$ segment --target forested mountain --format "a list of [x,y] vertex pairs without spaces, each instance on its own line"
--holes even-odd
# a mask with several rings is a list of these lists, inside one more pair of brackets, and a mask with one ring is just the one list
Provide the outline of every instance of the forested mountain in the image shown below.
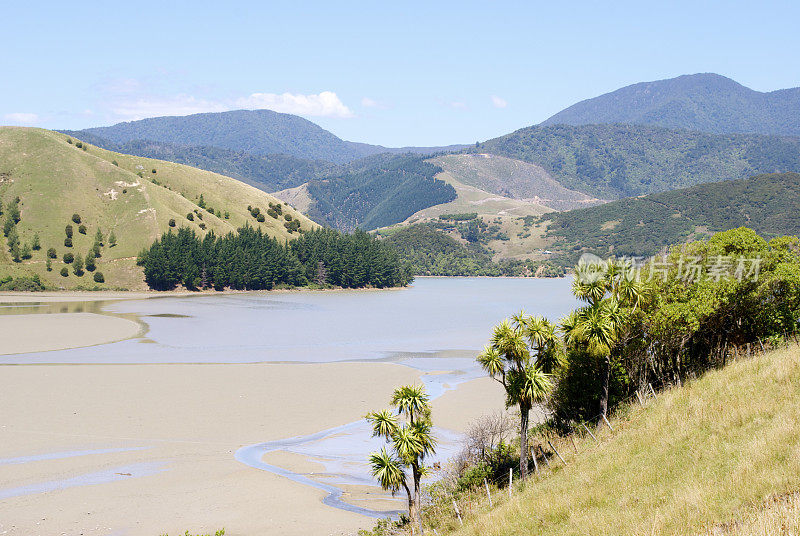
[[766,238],[782,235],[800,235],[800,173],[784,173],[760,175],[747,179],[705,184],[683,189],[636,198],[625,199],[594,207],[566,212],[545,214],[542,219],[550,222],[547,234],[557,240],[552,247],[564,253],[563,262],[572,263],[580,253],[587,251],[600,255],[634,256],[655,254],[664,246],[702,238],[713,233],[743,226],[751,228]]
[[[112,126],[91,128],[79,131],[64,131],[81,139],[87,134],[101,138],[115,144],[126,144],[130,142],[144,140],[188,146],[215,147],[255,155],[283,154],[306,159],[343,163],[367,156],[386,152],[401,153],[409,152],[427,154],[438,152],[446,148],[388,148],[380,146],[345,141],[312,122],[298,116],[261,109],[197,114],[186,116],[158,117],[116,124]],[[93,144],[99,140],[86,138]],[[463,146],[455,146],[451,149],[457,149]]]
[[387,155],[383,154],[356,161],[307,184],[307,191],[311,201],[308,213],[312,219],[338,229],[347,231],[358,228],[370,230],[402,221],[419,210],[453,200],[457,196],[453,187],[434,177],[443,169],[426,161],[426,157],[414,155]]
[[470,150],[476,152],[488,152],[537,164],[566,187],[608,199],[621,198],[665,191],[707,182],[744,178],[756,174],[800,170],[800,138],[741,134],[722,135],[652,126],[617,125],[552,126],[533,126],[488,141]]
[[620,123],[656,125],[676,129],[688,129],[720,134],[735,133],[752,133],[800,136],[800,88],[784,89],[765,93],[752,90],[728,78],[713,73],[703,73],[656,81],[637,83],[597,97],[582,101],[565,109],[544,121],[542,125],[568,124],[573,125]]
[[305,159],[284,154],[255,155],[239,151],[209,146],[186,146],[173,143],[142,140],[135,140],[118,144],[91,134],[81,133],[81,139],[105,149],[121,153],[169,161],[187,165],[228,176],[247,183],[267,192],[271,192],[294,187],[334,169],[336,165],[326,161]]

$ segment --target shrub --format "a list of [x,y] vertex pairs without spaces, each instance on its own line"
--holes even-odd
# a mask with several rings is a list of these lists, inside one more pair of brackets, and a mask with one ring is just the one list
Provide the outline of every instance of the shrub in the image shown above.
[[21,258],[26,260],[31,258],[32,256],[32,252],[31,247],[27,244],[26,244],[22,247],[21,254]]
[[288,213],[284,215],[284,219],[288,222],[288,221],[292,221],[292,217],[290,213],[289,215]]
[[73,229],[72,225],[68,225],[65,227],[65,231],[66,237],[71,238],[73,237]]
[[259,214],[256,219],[259,223],[261,223],[265,222],[265,218],[263,214]]
[[73,245],[72,238],[67,237],[64,241],[64,246],[69,248],[73,247]]
[[194,216],[191,212],[186,215],[187,220],[192,221],[194,221]]
[[154,167],[152,170],[153,175],[154,174],[158,173],[157,172],[157,171]]
[[97,283],[103,283],[105,282],[103,273],[98,271],[99,272],[95,272],[93,276],[93,280]]
[[87,146],[84,144],[82,148],[82,149],[85,153],[87,150]]
[[109,247],[113,247],[117,245],[117,239],[115,234],[113,229],[109,235]]
[[49,258],[47,258],[46,261],[46,269],[48,272],[52,271],[52,260]]
[[174,227],[176,226],[176,222],[175,219],[170,219],[168,223],[169,227]]
[[204,223],[200,223],[199,225],[200,229],[205,230],[206,228],[206,224]]
[[73,253],[69,252],[68,252],[63,255],[63,261],[65,264],[69,264],[73,262],[75,258]]
[[225,211],[224,214],[224,219],[226,219],[226,220],[230,218],[230,215],[228,211]]
[[83,224],[81,224],[78,228],[78,233],[86,235],[87,233],[87,229],[85,225]]
[[75,145],[77,148],[81,148],[83,147],[83,143],[81,141],[77,141]]
[[83,275],[84,271],[84,266],[83,259],[79,256],[74,259],[73,266],[73,273],[79,277]]
[[100,258],[101,256],[101,252],[100,245],[96,242],[93,246],[92,251],[95,258]]
[[274,208],[270,208],[267,213],[269,216],[275,219],[279,218],[278,217],[278,213],[275,210]]
[[96,233],[95,236],[95,244],[100,245],[98,246],[103,246],[104,238],[103,234],[100,228],[98,228]]
[[19,244],[16,242],[10,246],[10,253],[14,262],[21,262],[21,252]]
[[68,277],[69,273],[68,269],[66,267],[62,267],[62,268],[60,271],[60,275],[64,277]]
[[73,144],[73,143],[72,139],[68,137],[67,140],[66,140],[68,144]]
[[197,204],[200,208],[205,208],[206,206],[203,194],[201,193],[198,201]]
[[57,253],[55,249],[55,248],[50,247],[47,251],[47,257],[53,259],[54,259],[57,257]]
[[72,216],[72,221],[76,224],[80,224],[82,220],[80,215],[76,213],[75,212]]
[[32,245],[32,249],[36,251],[40,250],[41,249],[41,245],[40,240],[38,233],[35,233],[33,238]]
[[22,277],[14,278],[8,277],[0,280],[0,290],[17,291],[40,291],[45,290],[45,286],[41,281],[38,275],[34,275],[31,277]]
[[112,160],[112,164],[115,166],[119,166],[118,162],[116,160]]
[[95,257],[92,251],[91,251],[86,254],[84,264],[86,270],[92,272],[96,269],[96,264]]

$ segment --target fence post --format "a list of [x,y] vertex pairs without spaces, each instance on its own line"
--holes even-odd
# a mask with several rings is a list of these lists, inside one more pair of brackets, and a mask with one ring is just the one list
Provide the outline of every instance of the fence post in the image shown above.
[[764,347],[763,343],[760,337],[758,339],[761,349],[762,352],[764,352],[766,351]]
[[454,509],[460,522],[461,526],[463,526],[463,521],[455,499],[453,499],[452,504],[453,502]]
[[648,383],[648,385],[649,389],[652,394],[653,398],[657,400],[657,396],[653,388],[651,383]]
[[548,439],[548,443],[555,453],[565,466],[567,465],[567,463],[559,453],[552,443]]
[[540,444],[540,450],[542,451],[543,457],[545,461],[548,468],[549,469],[551,469],[551,464],[550,466],[549,460],[546,453]]
[[594,435],[585,424],[586,423],[581,423],[581,424],[583,427],[596,442],[597,440],[597,439]]
[[489,503],[490,507],[492,507],[492,501],[490,492],[487,479],[485,477],[484,479],[485,487]]
[[534,450],[532,446],[529,446],[529,455],[530,453],[533,460],[535,473],[539,473],[539,469],[537,459],[537,457],[535,453],[535,448]]
[[574,434],[570,434],[570,438],[576,453],[576,456],[578,453],[578,449],[574,439]]
[[635,393],[639,402],[641,406],[644,406],[644,403],[641,395],[638,389],[637,391],[636,389]]
[[511,497],[513,481],[513,467],[509,469],[509,483],[508,490],[509,500]]
[[605,414],[603,414],[602,417],[603,420],[612,432],[614,432],[614,430],[607,419]]

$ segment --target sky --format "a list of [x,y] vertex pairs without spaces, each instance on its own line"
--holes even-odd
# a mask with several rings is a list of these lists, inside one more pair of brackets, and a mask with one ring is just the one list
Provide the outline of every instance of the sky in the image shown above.
[[717,72],[760,92],[800,86],[800,41],[795,26],[800,17],[800,1],[657,2],[469,2],[205,2],[136,1],[83,4],[63,1],[10,2],[3,6],[3,51],[0,55],[0,123],[72,130],[150,117],[247,108],[265,108],[301,115],[344,139],[390,146],[428,146],[481,141],[541,122],[568,105],[630,84],[701,72]]

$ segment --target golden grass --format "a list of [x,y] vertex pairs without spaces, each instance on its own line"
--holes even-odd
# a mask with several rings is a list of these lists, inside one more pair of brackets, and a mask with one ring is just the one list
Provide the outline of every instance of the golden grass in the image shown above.
[[[664,393],[645,407],[631,407],[625,416],[611,420],[616,432],[603,430],[596,445],[591,438],[579,438],[577,455],[569,442],[557,447],[569,464],[565,467],[553,460],[554,471],[533,478],[509,501],[490,510],[485,504],[462,509],[466,526],[456,534],[503,535],[507,534],[670,535],[696,535],[734,524],[774,496],[800,490],[800,352],[796,346],[729,365],[684,386]],[[725,532],[721,534],[776,534],[784,532],[759,532],[760,527],[776,526],[784,512],[797,512],[797,499],[788,504],[765,509],[752,524],[752,532]]]
[[739,520],[714,527],[707,532],[706,536],[800,536],[800,494],[792,492],[792,494],[776,497],[761,508],[750,511]]

